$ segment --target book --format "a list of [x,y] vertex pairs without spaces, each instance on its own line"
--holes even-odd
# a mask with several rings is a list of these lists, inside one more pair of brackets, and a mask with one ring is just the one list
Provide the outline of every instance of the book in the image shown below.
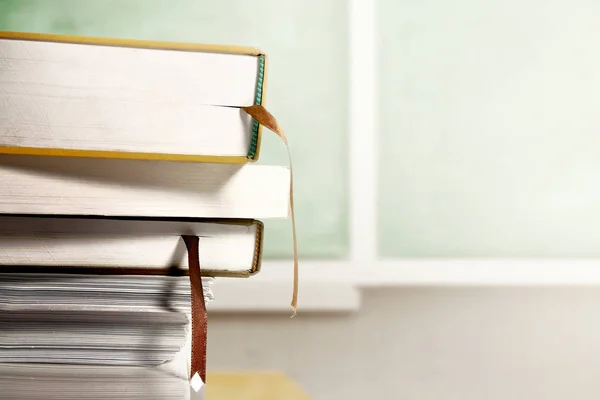
[[258,160],[262,126],[241,108],[263,104],[267,58],[259,48],[73,36],[18,32],[0,32],[0,153],[170,160],[239,163]]
[[81,216],[93,215],[134,217],[239,218],[261,219],[266,218],[287,218],[290,206],[290,173],[288,167],[249,164],[238,165],[214,163],[168,162],[163,161],[65,157],[46,157],[0,154],[0,195],[0,214],[76,215]]
[[142,275],[158,275],[171,268],[186,275],[189,268],[185,245],[181,235],[193,235],[199,238],[198,249],[200,266],[204,276],[217,277],[246,277],[254,275],[260,271],[263,245],[263,224],[258,220],[196,219],[143,219],[103,217],[99,218],[79,218],[71,216],[0,216],[0,266],[2,271],[33,272],[39,273],[52,271],[56,273],[75,270],[87,274],[109,274],[117,267],[121,274]]
[[191,393],[189,382],[168,372],[155,368],[149,368],[142,366],[112,366],[90,365],[48,364],[0,364],[0,392],[5,399],[49,400],[184,400],[203,400],[207,398],[204,392],[205,387],[196,395]]
[[[0,213],[152,216],[185,217],[261,218],[281,216],[291,216],[294,251],[294,286],[291,306],[296,313],[298,285],[298,256],[293,195],[293,177],[289,145],[285,133],[275,119],[263,106],[267,58],[263,52],[254,48],[244,47],[16,32],[0,32],[0,103],[4,106],[0,111],[0,154],[95,159],[128,159],[154,161],[242,164],[258,159],[262,126],[266,127],[281,138],[287,149],[289,161],[288,195],[283,215],[278,191],[265,190],[268,204],[256,199],[257,188],[250,184],[235,186],[238,190],[233,193],[231,181],[240,182],[238,173],[229,178],[219,175],[226,184],[209,193],[193,192],[194,196],[183,194],[182,182],[188,175],[170,175],[180,184],[171,185],[162,172],[150,178],[148,185],[126,186],[133,182],[95,181],[97,186],[71,180],[55,185],[47,185],[54,177],[49,173],[40,180],[39,169],[29,181],[30,187],[18,184],[22,169],[8,176],[8,184],[16,185],[16,192],[0,199]],[[40,183],[55,195],[37,194],[31,187]],[[156,176],[167,192],[156,190]],[[118,172],[128,175],[127,168]],[[135,177],[150,177],[142,173]],[[71,201],[64,201],[71,194]]]
[[[262,125],[279,135],[290,153],[287,138],[274,118],[262,107],[267,55],[251,48],[23,33],[0,32],[0,186],[7,189],[0,192],[0,327],[0,391],[13,397],[76,398],[197,398],[199,387],[206,377],[207,314],[205,302],[210,293],[206,285],[216,277],[248,277],[260,271],[264,225],[258,219],[291,216],[294,246],[294,289],[292,307],[296,311],[298,270],[291,159],[289,167],[250,165],[258,159]],[[75,381],[86,393],[71,390]]]
[[[96,398],[114,394],[113,398],[186,399],[202,398],[202,386],[206,379],[207,316],[205,302],[212,300],[210,285],[214,278],[201,276],[211,272],[199,264],[208,259],[199,255],[227,236],[236,236],[240,233],[215,228],[214,224],[245,228],[258,224],[248,221],[207,221],[184,224],[181,220],[172,226],[166,221],[145,221],[134,230],[130,219],[123,224],[128,237],[133,230],[137,236],[121,238],[113,233],[113,222],[81,225],[89,220],[70,217],[48,218],[14,216],[1,220],[0,225],[7,227],[5,235],[13,234],[17,243],[35,237],[41,238],[44,249],[25,243],[23,250],[33,252],[28,260],[22,259],[17,246],[2,236],[3,251],[17,249],[17,253],[3,257],[0,270],[0,376],[0,391],[15,398]],[[184,249],[171,249],[171,258],[162,265],[137,263],[128,267],[127,257],[114,249],[113,242],[135,242],[154,235],[171,235],[184,243]],[[108,241],[107,246],[83,258],[90,262],[63,262],[61,255],[71,258],[71,242],[86,242],[90,240]],[[106,268],[92,259],[103,260],[102,253],[112,252],[112,258]],[[251,257],[260,263],[260,250],[255,244]],[[141,246],[136,252],[158,251]],[[37,253],[45,253],[52,262],[46,262]],[[98,239],[96,233],[106,231],[111,233]],[[232,243],[237,253],[242,249],[239,243]],[[146,393],[154,385],[159,385],[161,389]],[[111,389],[101,388],[110,382]],[[22,378],[31,373],[26,383]]]
[[[192,329],[190,281],[187,277],[163,275],[100,275],[80,273],[34,273],[12,272],[2,269],[0,273],[0,363],[0,392],[5,398],[84,399],[135,399],[178,400],[190,398],[190,350]],[[202,282],[203,293],[206,301],[212,301],[211,280],[204,278]]]

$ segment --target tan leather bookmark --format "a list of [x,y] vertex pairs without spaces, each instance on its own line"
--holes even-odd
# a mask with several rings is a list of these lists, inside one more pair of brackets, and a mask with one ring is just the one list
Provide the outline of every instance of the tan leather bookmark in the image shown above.
[[207,341],[207,312],[203,293],[201,273],[199,259],[199,238],[196,236],[182,236],[187,249],[188,255],[188,262],[191,290],[191,324],[192,328],[191,337],[191,369],[190,380],[197,372],[204,383],[206,383],[206,363]]
[[255,105],[241,108],[259,123],[275,133],[281,138],[287,148],[290,170],[290,210],[292,225],[294,261],[294,280],[293,293],[291,305],[294,313],[293,316],[296,315],[297,307],[299,271],[298,260],[298,253],[296,229],[294,208],[293,173],[291,154],[287,138],[283,130],[279,125],[274,116],[267,111],[262,105]]

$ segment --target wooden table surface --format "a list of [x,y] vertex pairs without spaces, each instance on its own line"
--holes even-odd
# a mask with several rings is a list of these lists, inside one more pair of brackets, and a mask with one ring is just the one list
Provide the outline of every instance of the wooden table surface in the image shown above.
[[283,399],[288,400],[311,400],[298,385],[283,373],[275,372],[207,372],[206,396],[206,400],[279,400]]

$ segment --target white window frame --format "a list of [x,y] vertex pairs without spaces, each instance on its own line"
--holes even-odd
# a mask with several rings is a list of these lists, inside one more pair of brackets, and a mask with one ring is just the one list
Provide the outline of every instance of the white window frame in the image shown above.
[[[376,0],[349,0],[349,21],[350,68],[349,81],[349,196],[350,232],[349,255],[347,259],[336,261],[300,260],[299,311],[356,311],[360,306],[360,288],[373,287],[418,285],[600,285],[600,260],[556,260],[482,259],[475,260],[445,259],[383,259],[378,257],[377,198],[378,167],[377,86],[377,29]],[[221,311],[288,311],[291,298],[293,264],[291,260],[279,261],[264,260],[261,274],[241,282],[221,281],[215,283],[216,302],[209,307]],[[223,296],[219,300],[219,290]]]

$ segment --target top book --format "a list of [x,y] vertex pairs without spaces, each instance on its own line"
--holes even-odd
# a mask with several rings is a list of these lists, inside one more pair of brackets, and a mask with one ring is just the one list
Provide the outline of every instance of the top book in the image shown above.
[[241,108],[263,103],[267,56],[258,49],[246,47],[164,42],[12,32],[0,32],[0,153],[17,154],[237,163],[258,160],[262,127]]

